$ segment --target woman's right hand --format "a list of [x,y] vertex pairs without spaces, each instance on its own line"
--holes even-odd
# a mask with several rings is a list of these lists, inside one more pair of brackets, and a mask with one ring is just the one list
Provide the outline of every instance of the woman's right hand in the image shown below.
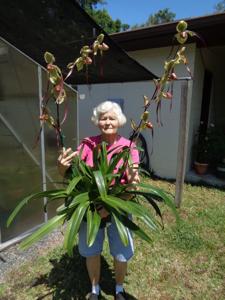
[[73,152],[72,153],[72,149],[70,148],[67,149],[63,148],[60,155],[59,156],[57,160],[57,164],[59,173],[64,177],[66,171],[71,165],[73,158],[77,155],[77,151]]

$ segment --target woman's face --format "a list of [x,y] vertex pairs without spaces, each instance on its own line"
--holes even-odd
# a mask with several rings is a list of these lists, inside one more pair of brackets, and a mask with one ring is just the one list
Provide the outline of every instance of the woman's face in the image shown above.
[[117,118],[115,113],[113,111],[109,111],[109,112],[104,113],[100,115],[99,119],[98,126],[102,134],[113,135],[117,133],[119,126],[119,122]]

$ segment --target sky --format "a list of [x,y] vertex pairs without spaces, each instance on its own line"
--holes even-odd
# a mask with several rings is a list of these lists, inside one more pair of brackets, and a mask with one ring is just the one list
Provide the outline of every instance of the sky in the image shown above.
[[177,15],[176,16],[175,19],[180,19],[192,17],[196,17],[204,15],[211,14],[215,11],[214,7],[220,0],[171,0],[105,0],[107,3],[103,5],[99,5],[98,8],[104,8],[108,11],[110,15],[114,20],[118,18],[123,22],[121,23],[126,23],[132,26],[132,25],[144,23],[148,19],[149,15],[155,13],[161,9],[168,8]]

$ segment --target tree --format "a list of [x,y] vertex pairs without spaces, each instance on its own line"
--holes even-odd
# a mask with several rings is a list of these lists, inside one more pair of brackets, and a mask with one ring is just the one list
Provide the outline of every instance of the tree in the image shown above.
[[224,12],[225,10],[225,0],[218,2],[215,6],[216,13],[217,12]]
[[91,17],[95,20],[97,24],[101,26],[106,32],[110,34],[111,33],[123,31],[129,29],[129,25],[127,24],[122,24],[122,23],[119,19],[113,20],[109,14],[106,9],[99,10],[95,10],[88,10],[87,11]]
[[120,19],[113,20],[106,9],[97,9],[97,4],[106,4],[106,1],[102,0],[79,0],[78,3],[83,6],[86,12],[94,19],[96,23],[104,29],[107,33],[111,33],[123,31],[128,30],[130,26],[127,24],[123,24]]
[[160,24],[173,21],[176,16],[176,14],[170,11],[169,8],[164,8],[166,9],[160,10],[157,13],[150,15],[146,23],[146,26],[152,26],[150,25]]
[[175,19],[176,15],[175,13],[171,12],[169,8],[165,8],[165,9],[160,10],[154,14],[151,14],[146,22],[142,24],[135,24],[132,28],[132,29],[136,29],[139,28],[153,25],[160,24],[173,21]]
[[77,0],[78,3],[82,6],[88,8],[92,10],[96,8],[97,4],[105,4],[107,3],[103,0]]
[[127,31],[130,27],[130,25],[125,23],[126,24],[122,24],[121,27],[122,31]]

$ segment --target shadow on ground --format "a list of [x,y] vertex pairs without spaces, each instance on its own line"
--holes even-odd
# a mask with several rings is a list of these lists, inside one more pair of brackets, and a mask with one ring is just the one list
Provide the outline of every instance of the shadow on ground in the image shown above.
[[[74,255],[72,258],[65,254],[58,259],[54,259],[50,260],[51,265],[52,263],[52,268],[49,274],[43,275],[37,278],[36,279],[32,286],[44,285],[52,291],[41,296],[35,300],[49,299],[49,295],[54,300],[85,300],[87,295],[90,291],[90,285],[88,275],[86,270],[85,259],[80,256],[77,247],[74,250]],[[100,283],[103,293],[112,297],[114,290],[115,284],[114,275],[111,269],[106,260],[102,256],[101,261],[101,281]],[[130,295],[128,295],[130,300],[138,300]],[[103,295],[101,300],[108,300]]]

